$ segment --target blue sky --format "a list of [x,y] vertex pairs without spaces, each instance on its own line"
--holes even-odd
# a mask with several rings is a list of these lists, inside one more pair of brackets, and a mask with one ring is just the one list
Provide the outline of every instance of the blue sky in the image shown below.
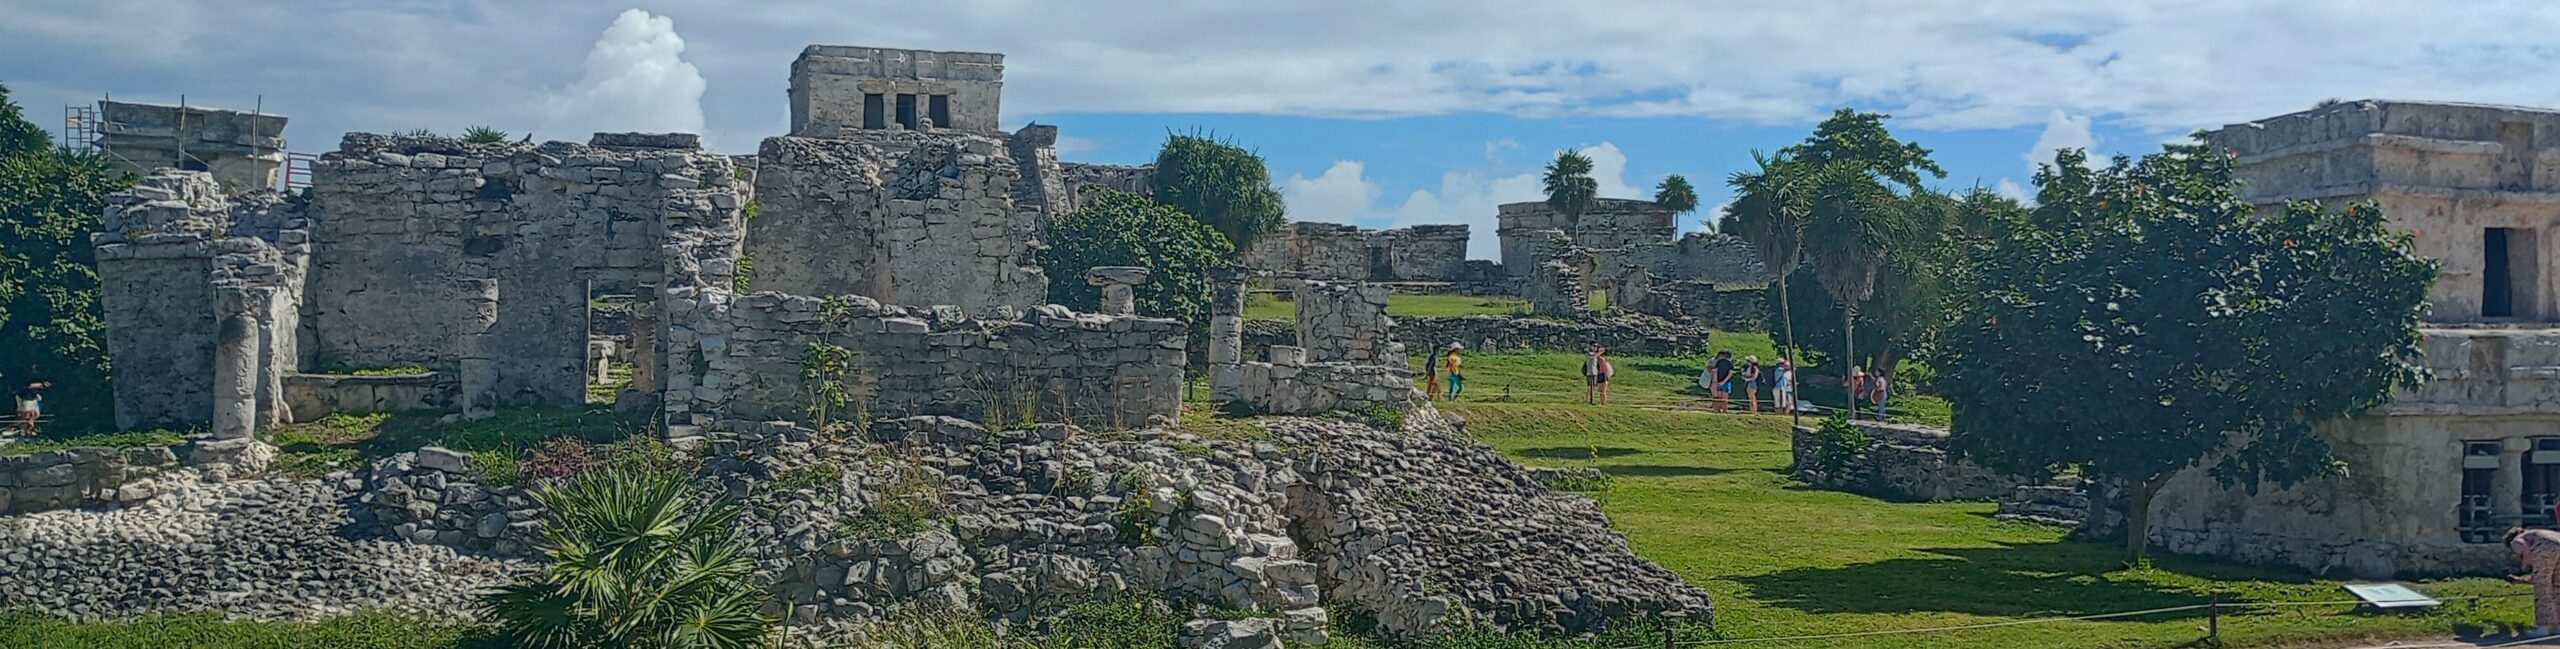
[[715,150],[745,152],[786,128],[786,67],[804,45],[820,43],[1006,53],[1005,125],[1034,120],[1062,125],[1064,158],[1094,162],[1143,163],[1167,131],[1211,130],[1264,152],[1297,217],[1377,225],[1453,222],[1475,225],[1477,256],[1491,255],[1493,204],[1534,198],[1535,169],[1558,149],[1586,150],[1599,161],[1604,193],[1643,197],[1663,174],[1684,173],[1718,205],[1724,176],[1747,165],[1750,151],[1788,145],[1840,105],[1893,113],[1896,132],[1936,150],[1951,189],[1980,184],[2023,192],[2033,158],[2065,145],[2136,154],[2194,130],[2305,109],[2322,98],[2400,98],[2560,106],[2560,4],[2539,0],[2124,0],[2102,3],[1996,0],[1659,1],[1361,0],[1107,2],[1100,0],[760,0],[553,0],[8,0],[0,25],[0,80],[41,121],[102,96],[269,110],[291,116],[294,149],[328,150],[342,133],[488,125],[549,140],[608,130],[699,131]]

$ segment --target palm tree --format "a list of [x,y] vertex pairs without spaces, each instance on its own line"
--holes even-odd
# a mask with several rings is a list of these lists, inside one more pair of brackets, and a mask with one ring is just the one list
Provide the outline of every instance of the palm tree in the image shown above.
[[1699,199],[1694,187],[1681,174],[1670,174],[1657,185],[1654,202],[1676,215],[1690,213],[1697,208]]
[[1755,150],[1753,154],[1756,170],[1733,173],[1727,180],[1735,199],[1724,208],[1718,231],[1740,237],[1752,246],[1767,270],[1771,272],[1780,295],[1782,321],[1790,354],[1801,356],[1794,334],[1789,295],[1789,281],[1794,271],[1802,262],[1805,213],[1808,208],[1805,193],[1800,190],[1801,178],[1793,173],[1794,163],[1785,156],[1768,157]]
[[550,560],[539,572],[482,597],[480,607],[512,646],[551,648],[610,646],[656,649],[737,649],[760,646],[772,621],[758,612],[763,590],[747,579],[756,569],[734,527],[740,511],[724,504],[697,502],[688,476],[678,472],[614,467],[585,475],[564,484],[539,490],[534,495],[549,513],[541,534]]
[[1805,257],[1829,294],[1843,309],[1845,351],[1843,377],[1857,364],[1854,327],[1858,305],[1873,296],[1876,278],[1885,260],[1888,242],[1893,240],[1901,206],[1896,204],[1896,195],[1872,173],[1853,164],[1833,163],[1808,170],[1804,179],[1810,192],[1804,228],[1824,235],[1805,242]]
[[1597,189],[1596,180],[1590,174],[1594,165],[1589,157],[1573,151],[1563,151],[1546,167],[1543,182],[1547,205],[1571,222],[1577,222],[1579,217],[1595,201]]

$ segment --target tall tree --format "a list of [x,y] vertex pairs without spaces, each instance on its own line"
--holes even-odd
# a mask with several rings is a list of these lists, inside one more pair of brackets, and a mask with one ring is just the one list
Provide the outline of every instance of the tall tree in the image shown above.
[[70,433],[107,428],[113,425],[113,397],[91,235],[100,230],[106,195],[130,185],[130,178],[93,153],[54,148],[42,129],[27,121],[0,86],[0,386],[14,388],[36,378],[54,381],[56,388],[48,397],[49,433]]
[[1679,174],[1671,174],[1658,183],[1653,202],[1677,215],[1690,213],[1698,208],[1699,199],[1696,190],[1684,176]]
[[1597,180],[1592,177],[1593,163],[1589,157],[1574,151],[1561,151],[1546,168],[1542,182],[1548,206],[1565,217],[1568,222],[1577,221],[1597,197]]
[[1875,294],[1880,271],[1898,248],[1933,244],[1934,231],[1911,223],[1912,217],[1931,206],[1909,203],[1929,191],[1921,184],[1928,178],[1943,178],[1946,172],[1930,158],[1930,149],[1896,139],[1884,125],[1891,116],[1843,108],[1821,123],[1805,141],[1781,150],[1781,156],[1793,161],[1792,172],[1800,175],[1808,206],[1803,237],[1806,262],[1842,311],[1843,371],[1864,361],[1857,353],[1855,325],[1860,304]]
[[2121,157],[2103,171],[2085,168],[2076,149],[2037,173],[2038,206],[1980,260],[1936,358],[1940,388],[1955,402],[1954,452],[1993,468],[2034,474],[2075,466],[2086,475],[2127,485],[2131,498],[2127,552],[2146,555],[2151,499],[2174,474],[2201,466],[2227,486],[2286,485],[2341,469],[2315,428],[2321,421],[2358,414],[2388,401],[2394,389],[2421,381],[2417,327],[2436,266],[2412,252],[2410,236],[2390,231],[2379,209],[2367,203],[2339,211],[2301,202],[2275,213],[2258,213],[2240,197],[2230,155],[2200,146],[2172,145],[2137,162]]
[[1285,204],[1280,193],[1273,188],[1266,164],[1258,154],[1213,136],[1198,133],[1169,135],[1155,161],[1151,183],[1154,199],[1176,207],[1224,235],[1238,255],[1262,237],[1286,224]]
[[1802,265],[1803,237],[1809,201],[1789,160],[1783,154],[1770,158],[1755,150],[1752,154],[1756,166],[1753,170],[1734,173],[1727,179],[1735,197],[1725,208],[1717,230],[1738,236],[1751,245],[1773,278],[1773,283],[1780,296],[1780,312],[1789,355],[1801,357],[1801,348],[1796,340],[1789,286],[1797,267]]

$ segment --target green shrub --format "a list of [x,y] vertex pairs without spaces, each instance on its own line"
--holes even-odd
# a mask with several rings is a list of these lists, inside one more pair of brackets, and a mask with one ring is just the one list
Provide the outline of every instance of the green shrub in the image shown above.
[[1093,495],[1096,491],[1096,473],[1089,468],[1079,466],[1066,471],[1055,486],[1055,490],[1058,495],[1080,497]]
[[1352,412],[1358,420],[1383,431],[1394,432],[1403,430],[1406,418],[1404,412],[1390,405],[1381,403],[1371,403]]
[[1851,423],[1845,413],[1834,411],[1814,432],[1814,453],[1812,469],[1826,473],[1836,471],[1852,459],[1865,452],[1870,441],[1864,430]]
[[522,476],[522,465],[517,451],[511,448],[470,451],[473,467],[477,472],[483,484],[491,486],[506,486],[515,485]]
[[909,537],[942,527],[950,519],[945,504],[945,494],[936,474],[911,462],[902,462],[898,468],[898,474],[881,498],[863,510],[840,521],[836,529],[838,538],[853,541],[889,540]]
[[1154,499],[1148,491],[1134,489],[1123,502],[1120,512],[1114,518],[1117,540],[1126,545],[1141,545],[1154,541],[1155,532]]
[[616,468],[588,474],[560,485],[537,490],[534,495],[547,511],[541,537],[550,562],[539,572],[480,599],[485,616],[497,620],[499,634],[522,648],[643,647],[655,649],[724,649],[762,646],[773,621],[757,612],[766,595],[749,577],[756,569],[734,527],[741,512],[731,506],[699,498],[686,475]]
[[814,489],[821,498],[832,497],[836,492],[843,475],[841,468],[833,464],[815,463],[787,470],[776,475],[765,486],[774,491],[791,491],[803,489]]

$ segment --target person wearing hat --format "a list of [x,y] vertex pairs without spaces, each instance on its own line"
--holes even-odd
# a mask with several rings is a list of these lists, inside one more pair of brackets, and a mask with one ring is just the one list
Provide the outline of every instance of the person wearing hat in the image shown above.
[[1462,360],[1460,354],[1461,344],[1453,342],[1446,349],[1443,359],[1443,367],[1448,383],[1448,398],[1454,400],[1463,392],[1464,378],[1461,369]]

